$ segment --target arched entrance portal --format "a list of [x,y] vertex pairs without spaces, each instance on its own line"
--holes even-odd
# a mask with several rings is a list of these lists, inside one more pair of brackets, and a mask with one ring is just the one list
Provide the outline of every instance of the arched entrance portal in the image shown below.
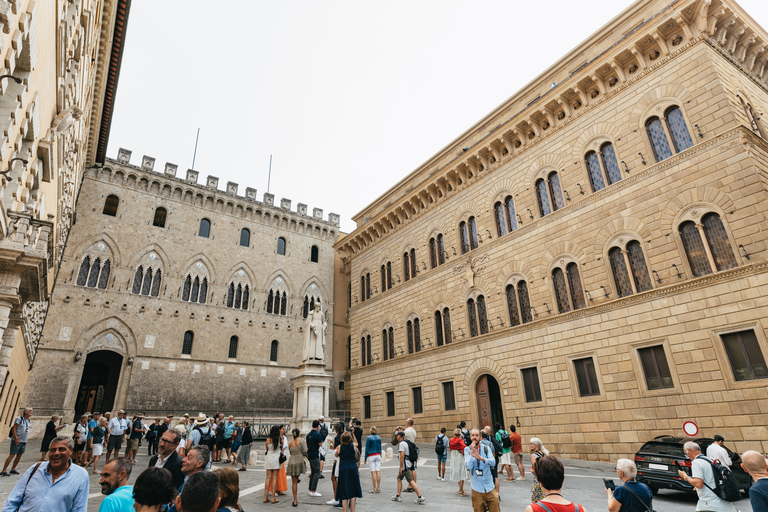
[[114,404],[123,360],[123,356],[115,352],[107,350],[100,350],[88,354],[85,363],[75,406],[75,417],[72,421],[78,421],[81,415],[87,412],[93,412],[97,411],[103,413],[112,409]]
[[496,424],[505,425],[503,415],[503,408],[500,390],[498,383],[492,375],[484,374],[478,380],[476,386],[478,413],[480,427],[490,426],[494,429]]

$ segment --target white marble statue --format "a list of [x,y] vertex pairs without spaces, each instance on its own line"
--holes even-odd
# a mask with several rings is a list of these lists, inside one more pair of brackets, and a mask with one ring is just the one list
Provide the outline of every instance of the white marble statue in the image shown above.
[[325,330],[327,326],[324,315],[321,310],[320,304],[316,304],[314,310],[309,313],[305,322],[305,341],[303,359],[304,362],[322,362],[324,358],[325,336]]

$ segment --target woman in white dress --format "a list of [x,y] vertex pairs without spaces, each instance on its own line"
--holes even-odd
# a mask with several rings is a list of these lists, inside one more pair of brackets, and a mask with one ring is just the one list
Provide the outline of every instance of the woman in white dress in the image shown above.
[[271,503],[279,503],[276,499],[276,495],[278,476],[281,465],[279,458],[283,450],[283,440],[278,426],[272,426],[269,436],[266,440],[266,451],[265,464],[266,474],[264,504],[270,501],[268,496],[271,491],[275,491],[272,495]]

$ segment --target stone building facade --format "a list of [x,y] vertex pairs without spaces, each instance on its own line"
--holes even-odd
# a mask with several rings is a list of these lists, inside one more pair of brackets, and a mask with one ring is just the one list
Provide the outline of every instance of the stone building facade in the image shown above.
[[28,373],[34,362],[43,324],[73,217],[76,193],[85,167],[103,161],[107,143],[120,66],[129,6],[129,0],[88,0],[56,1],[9,0],[0,2],[0,156],[0,385],[0,425],[10,426],[21,407],[27,405],[24,393]]
[[339,216],[332,213],[324,219],[322,210],[299,203],[293,211],[289,198],[274,204],[274,195],[266,193],[259,202],[254,188],[238,196],[238,184],[229,182],[220,191],[218,178],[209,175],[203,184],[198,184],[198,171],[189,170],[184,178],[176,176],[177,166],[169,163],[159,172],[154,170],[155,159],[144,155],[139,165],[130,164],[130,151],[121,149],[116,160],[108,159],[103,167],[88,168],[77,200],[77,223],[73,226],[26,394],[39,421],[56,412],[68,420],[86,411],[123,409],[156,414],[221,410],[242,415],[264,408],[292,408],[291,380],[301,362],[306,310],[319,302],[328,319],[326,361],[329,371],[333,363],[334,245],[338,235]]
[[471,424],[515,424],[524,437],[539,436],[552,451],[562,456],[606,460],[634,453],[645,440],[661,434],[682,435],[682,422],[693,419],[705,437],[720,433],[738,450],[768,450],[767,338],[768,298],[768,126],[763,118],[768,108],[768,35],[734,2],[643,0],[632,5],[355,216],[358,228],[335,244],[351,282],[349,367],[345,393],[365,423],[386,431],[412,416],[423,439],[464,419]]

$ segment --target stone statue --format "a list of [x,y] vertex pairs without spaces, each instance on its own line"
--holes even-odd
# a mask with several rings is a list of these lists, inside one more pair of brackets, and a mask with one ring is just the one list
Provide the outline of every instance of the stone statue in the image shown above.
[[309,313],[305,322],[305,341],[303,359],[304,362],[311,361],[322,362],[324,358],[325,336],[325,330],[327,326],[320,304],[316,304],[314,310]]

